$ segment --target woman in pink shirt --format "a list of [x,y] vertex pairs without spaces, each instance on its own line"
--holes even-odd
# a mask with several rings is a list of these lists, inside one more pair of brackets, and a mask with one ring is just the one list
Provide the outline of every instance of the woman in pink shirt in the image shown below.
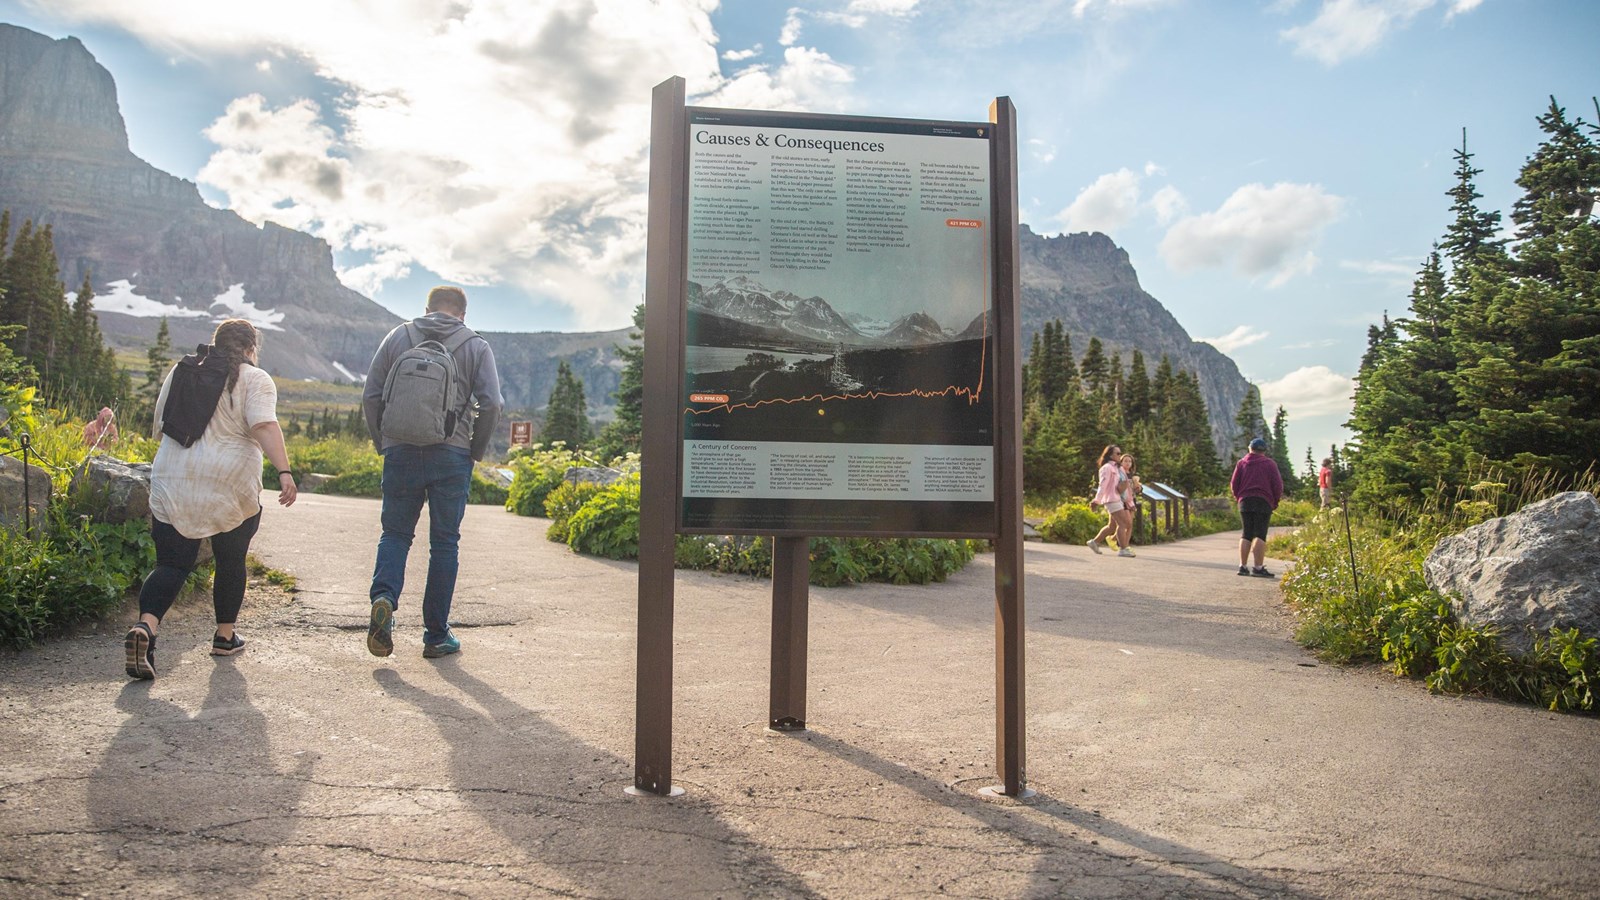
[[[1098,490],[1091,503],[1103,506],[1108,514],[1108,523],[1085,545],[1097,554],[1101,553],[1106,538],[1114,534],[1122,535],[1124,526],[1130,531],[1132,518],[1123,497],[1123,490],[1127,477],[1120,465],[1122,451],[1117,445],[1108,445],[1100,455],[1099,481]],[[1123,543],[1118,555],[1125,556],[1134,555]]]

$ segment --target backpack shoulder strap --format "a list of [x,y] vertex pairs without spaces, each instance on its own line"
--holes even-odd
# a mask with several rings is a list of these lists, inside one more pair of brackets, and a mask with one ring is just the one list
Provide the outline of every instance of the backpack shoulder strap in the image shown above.
[[441,342],[448,353],[454,354],[457,349],[473,338],[478,336],[473,330],[463,325],[448,338]]
[[407,340],[410,348],[414,348],[421,343],[423,339],[420,332],[412,322],[408,321],[404,323]]

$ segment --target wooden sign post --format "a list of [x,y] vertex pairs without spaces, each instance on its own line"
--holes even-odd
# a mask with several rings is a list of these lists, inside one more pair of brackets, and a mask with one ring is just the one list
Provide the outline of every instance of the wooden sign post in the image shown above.
[[640,526],[634,795],[672,796],[672,723],[674,552],[677,534],[761,534],[773,538],[773,599],[769,728],[792,731],[806,728],[809,538],[815,536],[990,538],[996,546],[996,729],[999,784],[983,793],[1014,798],[1026,797],[1019,297],[1016,116],[1008,98],[996,99],[987,122],[951,122],[686,107],[684,79],[673,77],[654,91],[647,253]]

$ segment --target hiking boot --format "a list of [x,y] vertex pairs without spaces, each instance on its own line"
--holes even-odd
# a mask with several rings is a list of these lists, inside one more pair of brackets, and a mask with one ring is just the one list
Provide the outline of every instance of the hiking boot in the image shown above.
[[1098,555],[1102,553],[1101,544],[1097,541],[1092,539],[1085,543],[1089,549]]
[[218,633],[214,633],[211,649],[211,656],[232,656],[241,653],[245,647],[245,643],[236,633],[230,638],[225,639]]
[[1247,577],[1251,575],[1251,571],[1250,568],[1244,565],[1241,565],[1238,570],[1238,575]]
[[1122,557],[1135,557],[1137,554],[1130,549],[1125,547],[1118,550],[1117,556]]
[[141,622],[132,626],[126,634],[124,643],[126,660],[125,667],[126,674],[131,678],[143,680],[153,680],[156,676],[153,657],[155,638],[147,625]]
[[1257,577],[1272,578],[1276,576],[1263,566],[1252,567],[1250,571],[1250,575]]
[[393,649],[393,625],[394,601],[387,596],[380,596],[372,601],[367,640],[367,648],[372,655],[380,657],[391,656]]
[[446,636],[438,643],[425,643],[422,654],[424,658],[431,659],[449,655],[459,652],[461,648],[461,643],[452,632],[447,632]]

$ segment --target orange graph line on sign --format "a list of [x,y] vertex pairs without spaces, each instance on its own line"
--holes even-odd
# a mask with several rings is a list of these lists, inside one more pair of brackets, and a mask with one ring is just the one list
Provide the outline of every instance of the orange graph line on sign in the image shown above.
[[[729,403],[724,402],[702,408],[684,407],[684,413],[698,415],[721,411],[730,412],[743,409],[755,409],[766,405],[845,401],[850,400],[916,397],[926,399],[951,396],[965,396],[971,406],[981,401],[986,371],[990,305],[987,301],[982,312],[983,324],[976,388],[950,385],[938,390],[913,389],[901,392],[870,391],[829,395],[819,394],[796,398],[776,398],[752,402]],[[947,221],[948,227],[981,228],[981,220],[952,220]],[[982,255],[984,283],[990,284],[989,253]],[[708,398],[712,395],[698,393],[691,396],[691,400],[700,397]]]

